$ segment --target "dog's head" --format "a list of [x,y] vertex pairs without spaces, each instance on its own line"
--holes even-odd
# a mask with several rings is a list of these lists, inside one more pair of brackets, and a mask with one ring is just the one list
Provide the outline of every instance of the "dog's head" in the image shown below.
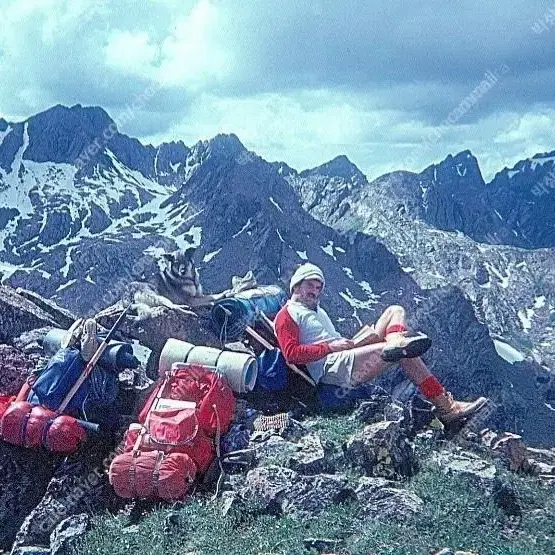
[[185,281],[190,280],[195,283],[197,276],[194,259],[195,248],[188,248],[186,251],[178,250],[171,253],[165,253],[161,256],[166,260],[167,264],[165,272],[177,281]]

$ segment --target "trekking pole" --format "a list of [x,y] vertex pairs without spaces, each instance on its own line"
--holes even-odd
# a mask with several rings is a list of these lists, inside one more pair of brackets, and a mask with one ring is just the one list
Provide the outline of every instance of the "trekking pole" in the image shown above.
[[123,311],[114,324],[103,341],[100,344],[98,348],[88,363],[80,376],[69,391],[56,412],[58,414],[62,413],[75,395],[80,387],[90,374],[98,361],[108,346],[109,341],[111,340],[115,332],[131,307],[129,304]]

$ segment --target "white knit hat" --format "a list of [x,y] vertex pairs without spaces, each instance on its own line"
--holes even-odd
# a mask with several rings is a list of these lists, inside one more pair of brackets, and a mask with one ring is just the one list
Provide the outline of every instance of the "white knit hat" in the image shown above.
[[323,286],[325,285],[324,275],[321,269],[317,266],[311,263],[305,263],[298,268],[295,272],[291,278],[290,283],[290,292],[293,293],[293,288],[304,280],[312,279],[316,279],[322,282]]

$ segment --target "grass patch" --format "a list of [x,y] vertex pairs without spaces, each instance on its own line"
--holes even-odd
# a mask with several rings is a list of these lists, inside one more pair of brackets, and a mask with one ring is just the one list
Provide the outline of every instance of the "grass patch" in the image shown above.
[[[152,555],[173,555],[191,553],[206,555],[245,555],[250,554],[309,555],[317,552],[304,547],[303,539],[314,536],[336,539],[339,545],[347,532],[354,533],[352,529],[354,506],[338,506],[327,512],[320,518],[309,523],[288,517],[263,516],[249,516],[236,511],[223,517],[217,505],[193,499],[183,507],[171,509],[161,509],[145,517],[136,529],[126,532],[125,519],[106,516],[95,519],[93,528],[74,550],[75,555],[128,555],[136,553],[148,553]],[[166,519],[170,513],[178,514],[177,523],[167,526]]]
[[362,430],[366,425],[355,419],[348,414],[332,414],[330,415],[318,416],[310,425],[311,430],[317,432],[322,440],[331,442],[338,447],[348,440],[352,435]]
[[[421,555],[446,546],[456,549],[475,551],[483,555],[536,555],[555,552],[555,525],[551,516],[555,510],[555,493],[547,487],[525,478],[509,475],[502,478],[509,480],[523,509],[523,516],[519,524],[511,523],[490,497],[485,496],[483,490],[463,477],[446,476],[432,464],[427,464],[408,486],[426,502],[423,513],[403,523],[372,521],[359,522],[356,517],[357,504],[333,507],[316,519],[303,521],[291,518],[263,515],[255,516],[233,511],[222,517],[219,505],[196,499],[184,505],[171,508],[162,508],[149,514],[134,528],[127,528],[124,517],[103,516],[95,519],[93,528],[74,551],[78,555],[128,555],[136,553],[148,553],[154,555],[172,555],[192,553],[203,555],[309,555],[317,552],[306,547],[303,540],[314,537],[337,541],[333,552],[354,555],[373,553],[387,555]],[[176,515],[173,524],[166,524],[169,513]]]
[[[422,461],[420,473],[402,485],[421,497],[425,503],[422,513],[404,522],[371,520],[361,521],[356,517],[358,507],[356,503],[333,507],[314,519],[308,520],[266,515],[251,515],[234,508],[222,517],[220,505],[198,498],[173,507],[163,506],[144,517],[137,526],[129,528],[126,517],[103,516],[94,518],[93,528],[79,543],[73,552],[80,555],[127,555],[148,553],[158,555],[313,555],[319,552],[306,546],[306,538],[324,538],[331,541],[328,552],[352,555],[426,555],[442,547],[476,552],[482,555],[535,555],[555,553],[555,490],[534,479],[500,470],[499,481],[514,494],[523,515],[516,522],[507,516],[485,489],[466,477],[444,475],[435,462],[425,460],[428,454],[439,447],[446,450],[450,444],[420,446]],[[329,441],[339,446],[364,426],[347,415],[320,416],[310,423],[311,430],[318,432],[323,441]],[[173,524],[166,523],[171,513]],[[357,477],[347,471],[355,483]]]

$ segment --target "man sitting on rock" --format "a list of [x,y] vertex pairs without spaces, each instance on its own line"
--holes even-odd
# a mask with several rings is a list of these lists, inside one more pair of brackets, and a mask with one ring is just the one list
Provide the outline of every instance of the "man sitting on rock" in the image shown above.
[[372,380],[382,373],[399,363],[406,375],[437,408],[438,418],[446,425],[464,419],[484,406],[487,401],[483,396],[473,402],[456,401],[430,372],[420,357],[431,347],[431,340],[423,333],[409,333],[406,324],[406,313],[403,307],[396,305],[389,306],[373,326],[365,326],[365,334],[356,334],[354,340],[344,338],[338,333],[325,310],[318,305],[325,282],[322,270],[314,264],[307,263],[300,266],[293,275],[290,282],[291,298],[275,318],[275,331],[281,349],[287,361],[292,364],[306,364],[311,376],[316,382],[346,388],[352,388]]

